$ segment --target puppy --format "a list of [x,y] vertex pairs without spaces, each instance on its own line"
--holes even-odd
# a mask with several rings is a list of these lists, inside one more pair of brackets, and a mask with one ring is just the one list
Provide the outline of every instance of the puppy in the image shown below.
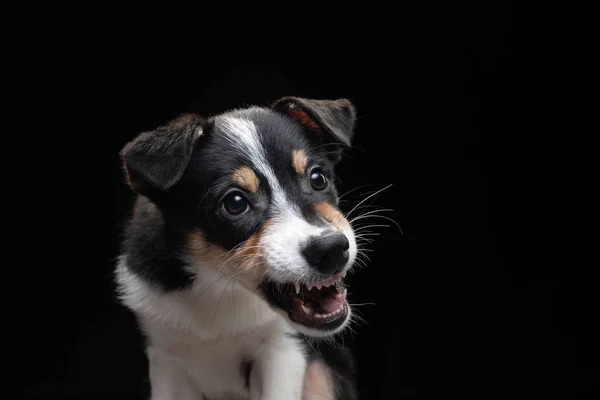
[[352,357],[335,342],[310,338],[332,338],[347,326],[352,316],[343,279],[357,258],[357,243],[352,227],[337,207],[334,168],[344,148],[352,142],[356,112],[349,100],[314,100],[286,96],[268,107],[241,108],[207,119],[187,114],[154,131],[140,134],[121,151],[127,182],[138,196],[125,232],[116,274],[121,301],[135,313],[147,341],[152,400],[242,400],[351,400],[356,398]]

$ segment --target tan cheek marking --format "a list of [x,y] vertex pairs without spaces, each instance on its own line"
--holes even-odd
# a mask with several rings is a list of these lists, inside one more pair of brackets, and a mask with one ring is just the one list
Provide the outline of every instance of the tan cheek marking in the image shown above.
[[248,167],[244,166],[235,170],[232,176],[232,180],[237,184],[248,191],[255,192],[258,190],[259,182],[258,178],[252,169]]
[[337,208],[330,204],[325,202],[321,202],[314,204],[314,208],[329,222],[341,231],[345,230],[350,228],[350,224],[341,212]]
[[335,400],[333,387],[330,370],[319,361],[313,361],[308,365],[304,379],[304,383],[303,400]]
[[232,252],[228,252],[224,249],[218,246],[208,243],[204,233],[198,230],[193,232],[188,235],[188,246],[196,261],[201,264],[220,270],[222,265],[227,262],[227,270],[238,272],[250,278],[257,284],[259,278],[263,276],[266,271],[265,264],[262,259],[262,253],[260,245],[261,238],[271,224],[271,221],[267,221],[260,230],[249,238],[240,246]]
[[218,246],[208,243],[204,233],[198,230],[195,230],[189,234],[187,240],[188,246],[196,262],[205,265],[217,268],[221,263],[225,261],[226,250]]
[[262,249],[260,243],[261,240],[266,231],[272,224],[271,220],[267,220],[259,231],[254,234],[241,245],[238,250],[235,251],[235,257],[240,260],[239,267],[240,271],[247,273],[252,276],[257,280],[265,274],[266,268],[262,255]]
[[308,161],[308,157],[305,151],[303,150],[293,150],[292,155],[292,160],[294,168],[298,174],[304,174],[307,166]]

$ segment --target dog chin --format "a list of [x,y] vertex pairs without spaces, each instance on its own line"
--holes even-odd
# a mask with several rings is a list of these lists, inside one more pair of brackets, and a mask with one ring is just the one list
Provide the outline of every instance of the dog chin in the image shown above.
[[344,318],[339,326],[333,329],[317,329],[306,326],[293,321],[288,315],[288,322],[292,328],[301,333],[307,336],[317,338],[326,338],[340,333],[349,325],[351,318],[352,312],[350,307],[348,305],[348,311]]

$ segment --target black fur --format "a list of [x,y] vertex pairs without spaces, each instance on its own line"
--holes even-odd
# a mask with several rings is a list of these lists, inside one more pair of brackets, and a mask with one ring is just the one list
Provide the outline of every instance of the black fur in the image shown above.
[[[128,258],[128,263],[136,273],[165,290],[176,290],[188,287],[193,278],[185,269],[181,256],[185,249],[185,236],[194,229],[201,230],[209,241],[228,251],[257,232],[271,216],[270,202],[271,190],[263,178],[258,193],[246,193],[257,211],[243,218],[233,218],[222,211],[221,201],[233,185],[231,178],[233,171],[243,165],[250,165],[250,161],[226,140],[215,119],[203,120],[197,116],[187,116],[152,132],[142,134],[124,147],[122,155],[131,187],[141,195],[127,230],[123,249]],[[335,162],[330,159],[327,146],[321,146],[321,142],[307,134],[306,128],[288,115],[262,108],[233,111],[227,115],[242,117],[252,120],[261,133],[262,142],[267,158],[289,198],[294,200],[310,223],[320,223],[312,204],[319,201],[337,204],[337,193],[333,184]],[[289,159],[294,149],[303,149],[309,156],[310,164],[321,168],[330,182],[328,188],[320,192],[311,191],[309,180],[299,181]],[[334,128],[331,124],[327,129],[338,131],[346,127],[339,124]],[[150,199],[151,205],[144,197]]]
[[163,290],[169,291],[189,287],[193,281],[193,276],[184,269],[185,264],[180,255],[182,251],[183,241],[176,229],[169,229],[163,218],[162,214],[154,204],[147,198],[143,196],[139,196],[134,207],[133,217],[129,222],[125,231],[125,239],[123,243],[123,251],[127,256],[127,265],[132,271],[145,280]]
[[300,335],[303,341],[309,363],[316,360],[321,360],[330,368],[333,384],[337,399],[350,400],[356,400],[358,397],[355,384],[356,374],[356,369],[354,359],[350,350],[335,342],[327,341],[319,341]]
[[[190,114],[152,132],[143,133],[125,146],[121,153],[130,186],[139,194],[132,217],[126,228],[123,249],[129,268],[140,277],[164,291],[184,290],[193,282],[194,276],[185,270],[182,256],[186,251],[186,235],[195,230],[200,230],[209,241],[228,251],[254,234],[273,216],[270,201],[273,191],[259,174],[261,183],[256,193],[246,193],[256,211],[239,218],[233,218],[222,209],[222,199],[236,185],[232,181],[232,173],[241,166],[251,165],[250,161],[225,139],[217,117],[206,120]],[[320,223],[312,204],[318,202],[337,204],[337,193],[333,184],[335,163],[339,158],[339,147],[350,144],[356,115],[354,109],[347,100],[319,101],[289,97],[277,101],[272,108],[254,108],[232,112],[227,114],[252,120],[261,134],[261,145],[288,199],[293,199],[309,223]],[[309,361],[320,357],[331,368],[338,399],[356,400],[353,362],[348,350],[323,343],[316,349],[305,341]],[[309,168],[320,167],[330,183],[323,191],[312,191],[308,179],[300,179],[291,162],[292,150],[303,150],[308,154]],[[300,108],[327,134],[327,138],[315,134],[310,126],[292,117],[287,110]],[[247,388],[253,361],[245,359],[241,364],[241,374]]]
[[244,385],[246,389],[249,389],[250,385],[250,378],[253,365],[253,362],[250,360],[244,360],[241,365],[241,370],[242,376],[244,380]]
[[150,197],[156,202],[176,184],[183,174],[192,155],[194,142],[202,131],[202,118],[192,115],[186,115],[155,131],[142,133],[134,140],[126,145],[121,152],[130,185],[140,194]]
[[353,130],[356,119],[356,113],[352,104],[347,99],[329,100],[320,100],[306,99],[294,97],[284,97],[274,103],[273,108],[287,114],[291,110],[302,110],[315,121],[318,126],[329,134],[330,138],[343,144],[349,146],[351,142],[354,130]]

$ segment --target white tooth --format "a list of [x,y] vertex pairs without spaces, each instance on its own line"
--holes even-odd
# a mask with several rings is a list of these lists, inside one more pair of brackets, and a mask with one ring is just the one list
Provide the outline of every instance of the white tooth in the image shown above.
[[311,283],[307,283],[306,285],[308,290],[310,291],[314,285]]
[[295,287],[296,293],[297,295],[300,291],[300,285],[299,283],[295,283]]
[[344,288],[342,295],[343,295],[343,298],[346,298],[347,292],[347,288]]
[[321,290],[322,285],[318,284],[316,284],[317,289],[320,290]]
[[301,307],[305,314],[310,316],[311,315],[313,314],[312,310],[304,306],[304,304],[302,304]]

